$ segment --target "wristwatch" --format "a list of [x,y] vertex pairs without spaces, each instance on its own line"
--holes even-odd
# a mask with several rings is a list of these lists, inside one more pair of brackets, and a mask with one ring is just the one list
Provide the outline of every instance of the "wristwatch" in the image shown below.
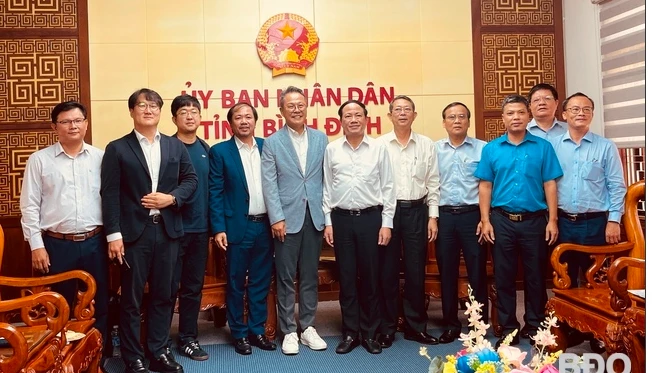
[[177,204],[176,198],[173,194],[172,196],[172,206],[176,206]]

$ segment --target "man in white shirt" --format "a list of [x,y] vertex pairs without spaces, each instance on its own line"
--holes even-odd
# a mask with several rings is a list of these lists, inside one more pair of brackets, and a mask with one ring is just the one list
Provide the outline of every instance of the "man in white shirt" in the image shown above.
[[345,136],[327,145],[324,160],[324,188],[323,207],[326,225],[324,235],[326,242],[335,248],[336,262],[339,270],[340,290],[339,298],[342,315],[342,340],[336,348],[336,353],[347,354],[360,343],[359,332],[362,338],[362,344],[369,353],[376,354],[383,352],[375,334],[381,323],[379,305],[379,248],[389,245],[396,205],[391,162],[385,145],[381,140],[369,138],[366,134],[368,120],[365,105],[355,100],[350,100],[342,104],[338,111]]
[[[226,116],[234,133],[230,140],[214,145],[210,151],[209,184],[209,210],[212,234],[218,247],[226,251],[227,275],[227,315],[236,353],[249,356],[252,352],[252,345],[264,350],[276,350],[276,345],[265,338],[265,324],[267,317],[267,297],[271,281],[273,257],[271,234],[269,227],[269,221],[263,197],[261,166],[261,153],[264,139],[253,137],[258,115],[255,108],[248,103],[240,102],[231,107]],[[244,323],[244,299],[245,293],[248,301],[248,321]]]
[[[34,271],[43,274],[56,274],[76,269],[84,270],[90,273],[96,281],[95,310],[95,327],[103,334],[105,346],[107,342],[108,280],[107,246],[103,229],[100,189],[100,168],[104,151],[85,143],[84,138],[88,127],[86,108],[78,102],[68,101],[56,105],[52,111],[52,129],[58,134],[58,142],[31,155],[27,162],[20,199],[21,221],[25,240],[29,242],[32,252],[32,264]],[[62,284],[53,286],[53,290],[62,294],[72,306],[75,300],[76,282],[69,281]]]
[[390,102],[388,117],[393,122],[393,131],[380,137],[387,147],[393,168],[394,181],[397,203],[394,217],[392,237],[389,246],[379,247],[380,285],[380,307],[382,316],[378,340],[383,348],[391,347],[397,327],[399,294],[399,266],[403,247],[403,256],[405,284],[402,305],[406,323],[404,335],[405,339],[417,341],[421,344],[438,344],[438,339],[426,333],[427,315],[424,303],[424,289],[427,240],[432,243],[437,235],[438,229],[437,225],[440,181],[437,157],[432,140],[413,131],[412,124],[417,115],[414,102],[407,96],[399,95]]

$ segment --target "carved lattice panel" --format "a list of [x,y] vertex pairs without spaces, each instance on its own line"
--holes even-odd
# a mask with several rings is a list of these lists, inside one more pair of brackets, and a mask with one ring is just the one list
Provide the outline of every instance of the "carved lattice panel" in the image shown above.
[[0,28],[23,29],[73,29],[77,28],[77,4],[76,0],[0,0]]
[[532,86],[541,82],[555,82],[555,47],[553,34],[486,34],[482,36],[482,63],[484,110],[500,110],[502,101],[509,94],[519,94],[526,95]]
[[0,124],[34,122],[50,122],[50,111],[59,102],[69,100],[78,100],[80,92],[78,52],[78,41],[74,39],[23,39],[21,40],[0,40]]
[[4,218],[20,216],[19,201],[25,167],[28,158],[33,152],[46,147],[56,142],[57,137],[53,130],[37,130],[32,131],[0,132],[0,215]]
[[505,126],[501,117],[496,118],[485,118],[484,121],[485,135],[484,139],[488,142],[505,134],[506,130]]
[[554,0],[481,0],[481,22],[483,26],[493,25],[502,26],[518,26],[553,25],[554,21],[553,9],[554,5]]

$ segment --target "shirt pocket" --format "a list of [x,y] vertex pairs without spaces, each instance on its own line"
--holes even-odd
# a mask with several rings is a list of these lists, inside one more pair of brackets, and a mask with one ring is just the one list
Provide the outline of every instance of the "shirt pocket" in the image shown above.
[[474,177],[474,173],[475,173],[478,167],[479,162],[477,161],[468,161],[470,162],[465,162],[463,165],[463,172],[466,177]]
[[600,162],[587,161],[583,163],[582,167],[582,171],[581,176],[582,174],[583,179],[590,181],[596,182],[604,180],[604,171],[602,166]]
[[525,176],[533,179],[542,180],[542,165],[543,167],[542,161],[530,160],[525,160],[523,163],[524,167],[523,172]]
[[416,160],[414,164],[414,170],[413,177],[417,180],[425,180],[426,176],[427,168],[427,162],[418,160]]
[[367,182],[371,185],[375,185],[376,181],[380,179],[379,170],[377,166],[377,161],[362,161],[359,170],[360,170],[362,179]]

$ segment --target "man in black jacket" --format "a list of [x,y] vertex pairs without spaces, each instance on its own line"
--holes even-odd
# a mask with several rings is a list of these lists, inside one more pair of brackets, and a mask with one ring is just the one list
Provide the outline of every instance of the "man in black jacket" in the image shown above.
[[140,311],[145,283],[149,283],[148,333],[146,345],[148,350],[151,370],[159,372],[182,373],[183,369],[174,359],[167,346],[170,325],[172,280],[179,247],[179,240],[184,234],[180,208],[191,197],[197,186],[197,178],[188,153],[181,141],[159,133],[157,128],[163,103],[159,94],[149,89],[143,88],[133,93],[128,100],[129,111],[134,123],[134,131],[108,144],[101,166],[101,191],[103,216],[109,249],[109,258],[117,260],[121,265],[121,295],[120,324],[121,352],[126,365],[126,372],[147,373],[144,363],[145,353],[139,342],[140,328]]

